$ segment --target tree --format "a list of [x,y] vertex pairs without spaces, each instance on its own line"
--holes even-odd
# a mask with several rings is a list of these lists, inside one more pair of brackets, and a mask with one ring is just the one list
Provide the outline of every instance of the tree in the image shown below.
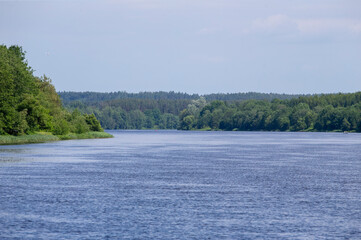
[[181,129],[184,130],[189,130],[193,129],[194,125],[195,119],[193,115],[189,115],[187,116],[183,119]]
[[94,114],[85,114],[85,120],[91,131],[104,131],[101,126],[99,121],[96,118]]
[[349,131],[351,127],[351,125],[345,117],[342,121],[341,129],[344,131]]
[[[90,131],[84,116],[76,112],[70,116],[63,107],[59,97],[51,83],[51,79],[45,76],[41,77],[35,77],[25,58],[25,53],[20,46],[12,46],[8,48],[4,45],[0,45],[0,134],[20,135],[32,133],[36,131],[50,131],[56,134],[63,134],[72,131],[79,133]],[[89,117],[90,125],[93,129],[102,129],[97,124],[97,120],[93,117]]]

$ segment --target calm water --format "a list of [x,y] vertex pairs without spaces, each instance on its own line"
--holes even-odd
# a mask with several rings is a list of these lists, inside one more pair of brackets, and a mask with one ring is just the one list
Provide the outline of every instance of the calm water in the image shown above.
[[0,146],[0,239],[200,239],[361,239],[361,134],[317,133],[209,132],[151,131],[112,131],[114,139],[64,141],[52,143],[14,146]]

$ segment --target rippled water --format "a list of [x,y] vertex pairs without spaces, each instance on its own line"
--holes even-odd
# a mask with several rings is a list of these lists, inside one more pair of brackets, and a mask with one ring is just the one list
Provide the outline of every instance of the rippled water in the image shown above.
[[114,139],[64,141],[51,143],[13,146],[0,146],[0,239],[189,239],[361,239],[361,134],[317,133],[210,132],[156,131],[112,131]]

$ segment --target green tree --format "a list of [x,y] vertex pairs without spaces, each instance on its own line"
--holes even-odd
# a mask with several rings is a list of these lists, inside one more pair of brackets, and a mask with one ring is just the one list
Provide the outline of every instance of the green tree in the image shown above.
[[97,119],[94,114],[85,114],[85,120],[88,126],[91,131],[104,131],[101,126],[99,121]]
[[187,116],[183,119],[181,129],[184,130],[189,130],[193,129],[195,121],[195,119],[193,115],[189,115]]
[[64,118],[54,118],[53,120],[52,129],[52,133],[56,135],[65,135],[69,133],[70,132],[70,128],[68,120],[67,122]]

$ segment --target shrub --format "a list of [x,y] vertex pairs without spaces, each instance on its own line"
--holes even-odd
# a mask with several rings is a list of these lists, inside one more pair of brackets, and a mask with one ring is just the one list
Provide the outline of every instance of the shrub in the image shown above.
[[85,114],[85,120],[88,125],[90,130],[93,131],[103,131],[102,127],[101,127],[100,123],[96,118],[94,114]]
[[69,123],[64,119],[55,119],[54,118],[53,123],[52,133],[56,135],[63,135],[68,134],[70,130]]

